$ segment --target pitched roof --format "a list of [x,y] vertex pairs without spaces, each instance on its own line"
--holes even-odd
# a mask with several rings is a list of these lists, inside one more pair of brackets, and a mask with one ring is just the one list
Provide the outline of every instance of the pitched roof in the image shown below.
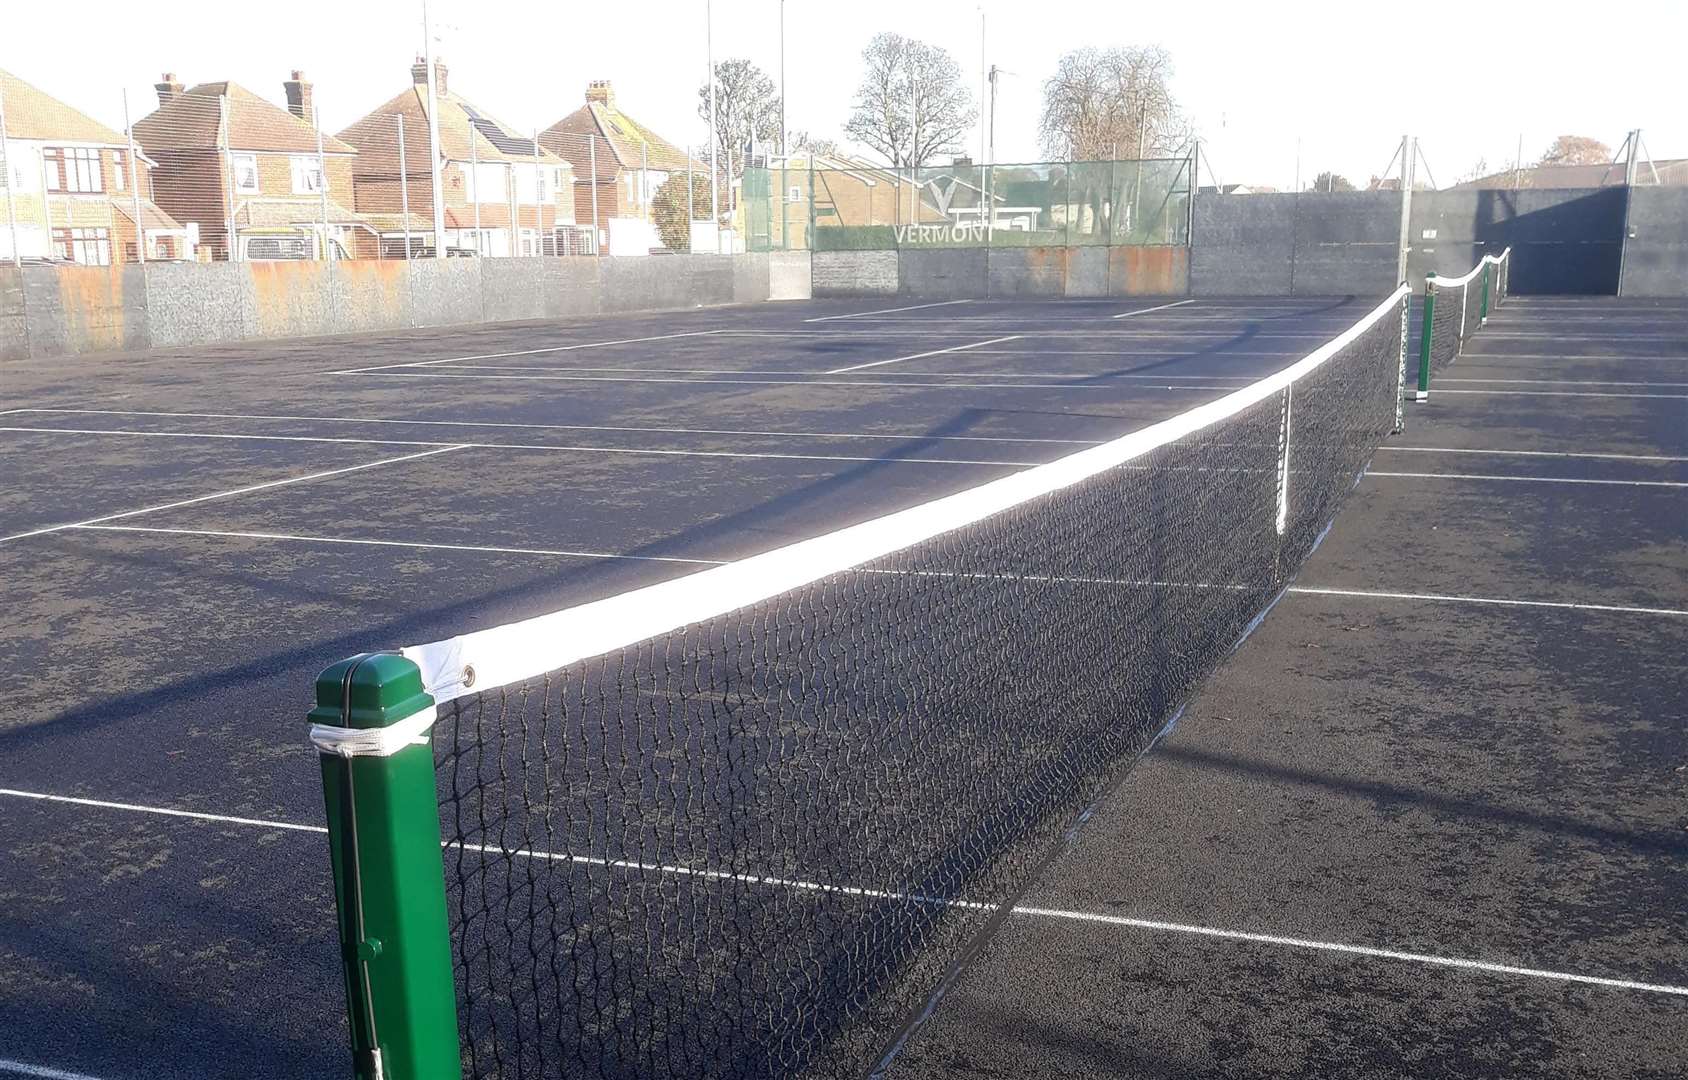
[[[1468,190],[1476,189],[1491,190],[1519,188],[1552,189],[1623,186],[1627,167],[1620,161],[1614,163],[1590,165],[1551,165],[1502,170],[1488,175],[1453,185],[1453,189]],[[1652,185],[1655,170],[1661,186],[1688,186],[1688,159],[1664,159],[1652,161],[1650,169],[1646,161],[1638,164],[1637,184]]]
[[[227,147],[232,150],[301,153],[317,152],[317,131],[310,124],[281,107],[230,81],[203,83],[180,94],[135,124],[136,137],[145,151],[156,151],[219,148],[225,145],[222,123],[222,101],[228,101]],[[324,153],[345,154],[357,153],[353,146],[324,133],[321,142]]]
[[[598,180],[613,180],[621,169],[646,167],[668,171],[685,170],[690,159],[688,154],[633,120],[611,104],[600,101],[590,101],[540,133],[540,143],[572,162],[578,175],[586,176],[592,157],[596,158]],[[584,136],[594,136],[603,142],[592,152]]]
[[[151,201],[144,198],[140,200],[141,215],[148,231],[185,231],[185,227]],[[134,221],[135,215],[131,202],[115,196],[112,201],[114,211],[130,221]]]
[[0,100],[3,104],[7,137],[21,139],[43,139],[127,146],[127,140],[123,135],[6,71],[0,69]]
[[[359,173],[397,170],[397,126],[394,116],[405,116],[406,169],[426,168],[428,139],[426,87],[415,83],[340,132],[338,138],[355,147],[360,153]],[[513,161],[531,163],[534,159],[534,144],[531,134],[525,137],[460,96],[452,93],[438,94],[440,141],[443,155],[448,161]],[[541,139],[539,161],[552,166],[567,164],[563,159],[545,150]]]

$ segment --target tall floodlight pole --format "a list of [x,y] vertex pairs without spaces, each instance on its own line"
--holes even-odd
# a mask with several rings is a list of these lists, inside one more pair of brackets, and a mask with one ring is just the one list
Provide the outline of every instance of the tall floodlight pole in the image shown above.
[[7,170],[4,176],[8,226],[10,238],[12,262],[21,266],[21,254],[18,243],[17,220],[14,192],[14,179],[19,175],[11,159],[6,129],[3,92],[0,92],[0,168]]
[[779,18],[780,80],[779,90],[780,98],[780,155],[783,160],[788,155],[787,138],[785,57],[785,0],[780,0]]
[[1410,225],[1411,213],[1414,144],[1410,136],[1404,134],[1400,148],[1401,162],[1400,180],[1401,192],[1397,282],[1406,281],[1411,247]]
[[1620,246],[1620,259],[1617,294],[1623,296],[1623,279],[1627,264],[1629,241],[1632,237],[1631,212],[1637,175],[1638,159],[1640,147],[1640,129],[1635,129],[1629,133],[1626,143],[1628,154],[1625,166],[1625,200],[1622,236]]
[[445,258],[444,215],[440,161],[440,146],[436,74],[426,0],[421,1],[424,38],[424,54],[427,118],[428,123],[431,200],[433,210],[434,256],[437,260]]
[[[986,62],[986,16],[981,4],[979,8],[980,18],[981,66],[981,84],[980,103],[982,108],[986,95],[986,85],[988,78],[988,72]],[[981,124],[980,137],[980,162],[982,167],[989,163],[986,154],[987,138],[984,124]]]
[[710,220],[714,227],[713,231],[716,244],[716,253],[720,254],[718,179],[719,174],[717,153],[719,140],[717,129],[717,99],[712,47],[712,0],[706,0],[706,58],[709,95],[710,155],[711,178],[710,183]]

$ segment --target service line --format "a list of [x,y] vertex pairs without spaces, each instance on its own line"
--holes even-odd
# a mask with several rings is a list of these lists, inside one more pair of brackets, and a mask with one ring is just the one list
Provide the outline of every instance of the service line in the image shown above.
[[998,344],[1019,339],[1023,335],[1011,335],[963,345],[920,353],[907,356],[859,364],[826,371],[822,374],[834,375],[852,372],[933,356],[959,352],[988,345]]

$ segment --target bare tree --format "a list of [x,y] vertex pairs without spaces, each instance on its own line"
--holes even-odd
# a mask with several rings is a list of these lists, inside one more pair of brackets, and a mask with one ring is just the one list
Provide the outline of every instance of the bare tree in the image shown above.
[[920,166],[940,155],[959,152],[962,136],[976,121],[979,116],[970,92],[962,82],[960,66],[945,49],[890,33],[877,34],[863,51],[864,71],[851,115],[844,126],[845,134],[887,157],[894,167]]
[[1537,163],[1538,166],[1573,165],[1599,165],[1611,162],[1613,155],[1610,147],[1594,138],[1585,136],[1561,135],[1553,141]]
[[[742,175],[747,146],[752,143],[777,143],[780,130],[780,100],[772,79],[749,60],[736,59],[719,62],[715,67],[715,90],[717,109],[717,135],[719,146],[734,176]],[[700,118],[708,122],[710,110],[710,85],[706,83],[698,90]]]
[[839,156],[840,150],[837,142],[834,138],[816,136],[805,130],[801,130],[790,134],[790,147],[793,152],[806,153],[825,156]]
[[1311,191],[1320,192],[1352,192],[1356,190],[1355,185],[1346,178],[1329,171],[1319,173],[1314,179]]
[[1480,156],[1472,166],[1463,173],[1455,176],[1454,181],[1455,186],[1472,182],[1489,176],[1491,172],[1486,161],[1486,157]]
[[1088,47],[1070,51],[1061,58],[1056,73],[1044,82],[1044,105],[1039,122],[1040,141],[1048,157],[1072,160],[1098,160],[1125,157],[1140,159],[1178,154],[1190,136],[1190,125],[1177,108],[1169,87],[1172,65],[1170,54],[1158,46],[1100,48]]

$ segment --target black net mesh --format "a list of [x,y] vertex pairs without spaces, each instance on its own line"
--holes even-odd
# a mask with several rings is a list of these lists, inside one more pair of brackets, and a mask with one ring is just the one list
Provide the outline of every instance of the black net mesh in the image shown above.
[[1482,327],[1485,315],[1485,297],[1488,314],[1497,309],[1508,295],[1510,256],[1509,250],[1485,268],[1480,266],[1468,277],[1435,284],[1435,308],[1432,314],[1431,372],[1439,371],[1454,361],[1463,350],[1466,342]]
[[466,1074],[473,1077],[716,1077],[856,1076],[874,1064],[964,949],[1023,885],[1085,806],[1143,751],[1276,596],[1316,544],[1395,417],[1402,310],[1393,307],[1322,368],[1219,422],[1074,484],[796,590],[515,685],[458,698],[443,708],[435,737]]

